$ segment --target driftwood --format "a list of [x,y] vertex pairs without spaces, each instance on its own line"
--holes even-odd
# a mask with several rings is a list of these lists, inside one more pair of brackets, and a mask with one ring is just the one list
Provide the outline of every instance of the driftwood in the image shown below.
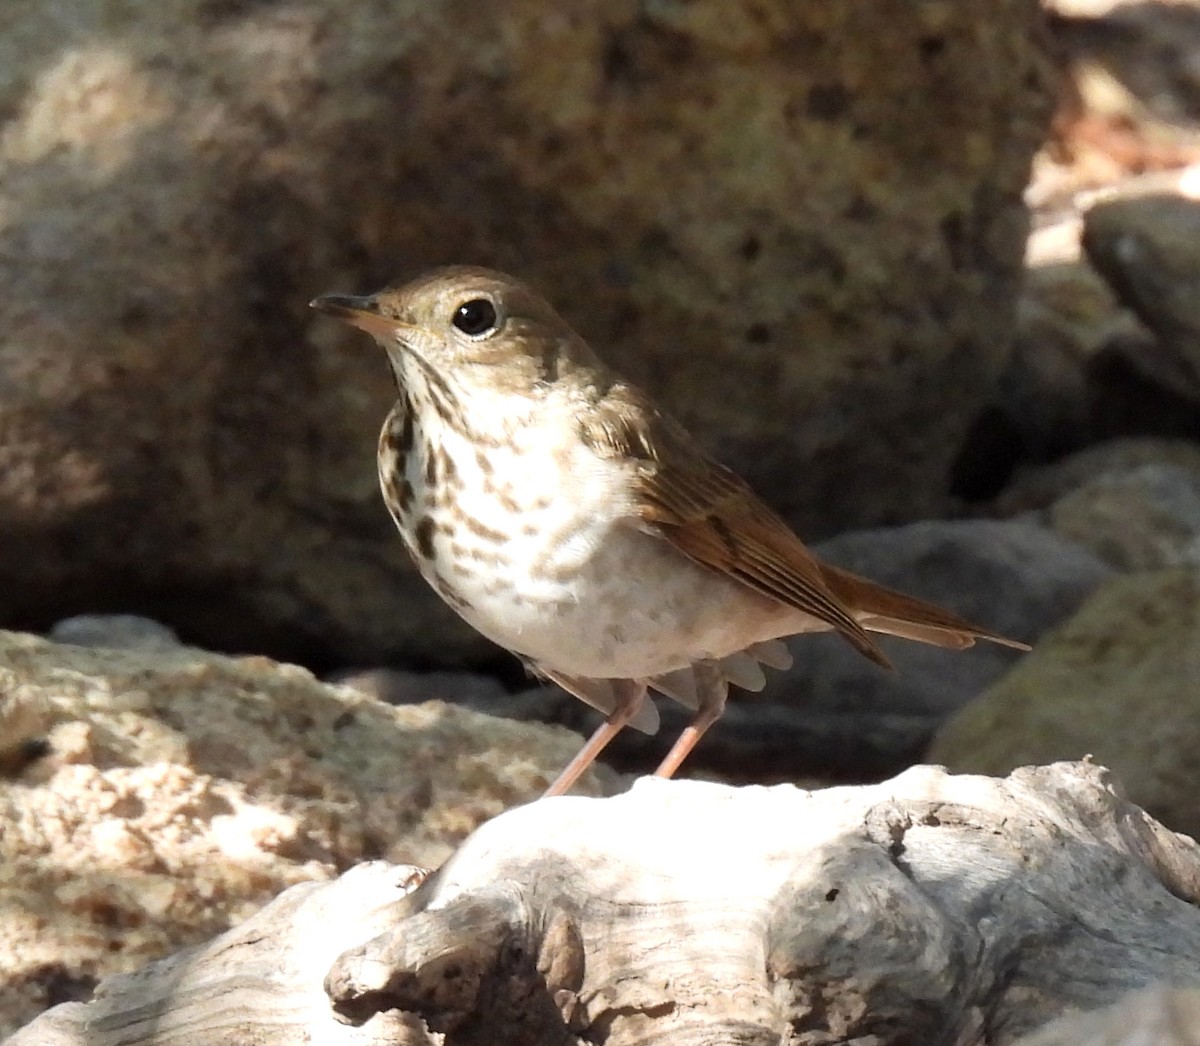
[[1020,1046],[1198,1046],[1200,1042],[1200,991],[1160,985],[1130,994],[1115,1004],[1100,1010],[1070,1015],[1021,1040]]
[[950,775],[919,766],[884,784],[806,792],[791,787],[739,788],[697,782],[645,780],[615,799],[556,798],[515,809],[487,823],[421,885],[405,887],[409,870],[368,863],[329,883],[293,888],[245,924],[203,947],[102,984],[93,1002],[60,1005],[14,1036],[9,1046],[316,1043],[323,1044],[640,1044],[1005,1044],[1071,1010],[1099,1010],[1133,989],[1159,983],[1200,985],[1200,846],[1167,830],[1125,800],[1103,769],[1083,762],[1019,770],[1005,779]]

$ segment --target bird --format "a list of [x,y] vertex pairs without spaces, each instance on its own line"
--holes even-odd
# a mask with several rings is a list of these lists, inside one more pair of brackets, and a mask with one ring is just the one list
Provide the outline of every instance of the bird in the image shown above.
[[601,712],[604,719],[544,794],[563,795],[626,725],[653,734],[660,722],[650,689],[689,708],[693,716],[654,773],[670,778],[724,710],[730,684],[754,692],[766,685],[763,667],[786,670],[793,662],[784,637],[832,630],[882,669],[891,665],[873,636],[880,633],[952,649],[971,647],[977,639],[1026,650],[1024,644],[968,622],[949,611],[821,561],[745,481],[711,455],[648,394],[607,366],[543,297],[520,279],[489,268],[449,265],[368,295],[323,294],[310,306],[367,333],[384,349],[398,393],[378,438],[377,463],[382,497],[419,572],[446,603],[479,633],[518,656],[528,668]]

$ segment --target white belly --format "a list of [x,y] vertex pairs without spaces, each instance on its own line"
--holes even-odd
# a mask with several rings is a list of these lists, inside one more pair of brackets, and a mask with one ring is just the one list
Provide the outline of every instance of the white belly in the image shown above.
[[423,454],[410,454],[406,473],[416,492],[408,522],[396,521],[411,534],[414,520],[429,517],[427,555],[409,543],[422,576],[478,631],[500,645],[558,672],[592,678],[645,678],[676,670],[702,659],[724,657],[754,643],[804,629],[803,616],[689,560],[663,539],[638,529],[620,477],[581,443],[563,449],[530,440],[518,453],[510,448],[491,448],[490,468],[483,469],[460,433],[442,429],[438,445],[454,460],[457,485],[452,505],[440,483],[426,489]]
[[778,605],[692,562],[659,539],[621,523],[613,523],[585,556],[572,551],[536,568],[516,557],[501,586],[454,582],[470,606],[459,611],[466,620],[494,642],[562,673],[592,678],[645,678],[680,669],[702,659],[719,659],[760,641],[790,632]]

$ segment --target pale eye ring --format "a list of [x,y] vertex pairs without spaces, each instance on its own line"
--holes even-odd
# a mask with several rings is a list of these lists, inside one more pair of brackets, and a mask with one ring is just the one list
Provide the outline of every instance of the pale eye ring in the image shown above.
[[454,327],[471,338],[476,339],[487,337],[499,328],[499,317],[494,303],[487,298],[479,297],[462,302],[455,310],[451,322]]

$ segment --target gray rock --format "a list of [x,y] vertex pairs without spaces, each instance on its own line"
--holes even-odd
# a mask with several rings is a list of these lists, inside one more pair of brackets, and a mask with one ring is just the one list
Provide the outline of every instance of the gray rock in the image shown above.
[[1009,452],[1019,459],[1046,460],[1091,441],[1103,427],[1104,419],[1097,417],[1099,392],[1090,374],[1096,356],[1115,341],[1150,341],[1153,337],[1122,307],[1104,280],[1086,262],[1031,267],[1027,272],[1019,303],[1013,353],[997,387],[997,408],[1016,435]]
[[[1027,468],[1016,475],[1008,488],[993,502],[992,509],[997,515],[1007,517],[1029,512],[1042,512],[1065,496],[1103,477],[1123,475],[1147,466],[1166,466],[1200,474],[1200,444],[1191,441],[1150,437],[1131,437],[1111,440],[1086,448],[1050,464]],[[1044,513],[1039,521],[1047,522]]]
[[1088,548],[1120,570],[1152,569],[1183,565],[1200,566],[1200,470],[1165,464],[1147,464],[1123,473],[1100,476],[1061,498],[1048,510],[1049,524],[1058,533]]
[[[1013,464],[1048,461],[1101,441],[1130,436],[1200,438],[1200,255],[1196,245],[1200,221],[1200,203],[1187,197],[1186,173],[1173,171],[1134,176],[1105,187],[1102,202],[1071,213],[1062,225],[1075,230],[1074,251],[1031,253],[1018,307],[1014,348],[999,381],[994,404],[977,420],[963,456],[981,475],[956,476],[956,488],[974,500],[995,494]],[[1154,8],[1152,17],[1168,18],[1168,9]],[[1080,257],[1079,229],[1087,257]]]
[[1102,202],[1085,214],[1083,244],[1089,258],[1124,302],[1159,338],[1163,351],[1156,354],[1140,353],[1134,361],[1156,382],[1184,397],[1200,402],[1200,202],[1177,195],[1155,195]]
[[[772,675],[762,696],[794,717],[805,743],[794,746],[792,765],[802,770],[818,759],[833,772],[885,774],[916,759],[939,723],[1012,668],[1024,654],[984,642],[964,651],[950,651],[886,637],[881,640],[896,671],[881,671],[832,635],[794,638],[790,643],[797,664],[789,673]],[[881,583],[946,606],[975,623],[1029,643],[1066,618],[1113,571],[1089,551],[1036,525],[1019,521],[969,520],[925,523],[846,534],[814,548],[820,556]]]
[[[1086,261],[1030,267],[1019,304],[1013,351],[998,383],[995,401],[976,423],[955,471],[956,488],[973,500],[999,495],[1015,465],[1051,461],[1106,441],[1153,437],[1195,441],[1200,435],[1200,386],[1188,377],[1176,347],[1165,340],[1164,328],[1152,329]],[[1131,197],[1118,202],[1135,207],[1142,201]],[[1124,183],[1113,191],[1132,192]]]
[[1109,441],[1021,475],[992,506],[999,515],[1014,516],[1026,513],[1057,533],[1089,549],[1119,570],[1150,569],[1200,563],[1200,445],[1188,441],[1139,438]]
[[88,647],[149,651],[164,651],[180,646],[180,640],[173,630],[158,622],[142,616],[127,614],[107,615],[78,615],[58,621],[50,630],[46,637],[57,643]]
[[[1017,639],[1031,641],[1073,612],[1086,595],[1112,572],[1087,551],[1030,522],[976,519],[922,522],[899,527],[852,532],[813,547],[818,556],[879,582],[945,606],[974,622]],[[896,649],[932,651],[929,647],[887,638],[890,653]],[[1006,658],[1003,648],[983,647]]]

